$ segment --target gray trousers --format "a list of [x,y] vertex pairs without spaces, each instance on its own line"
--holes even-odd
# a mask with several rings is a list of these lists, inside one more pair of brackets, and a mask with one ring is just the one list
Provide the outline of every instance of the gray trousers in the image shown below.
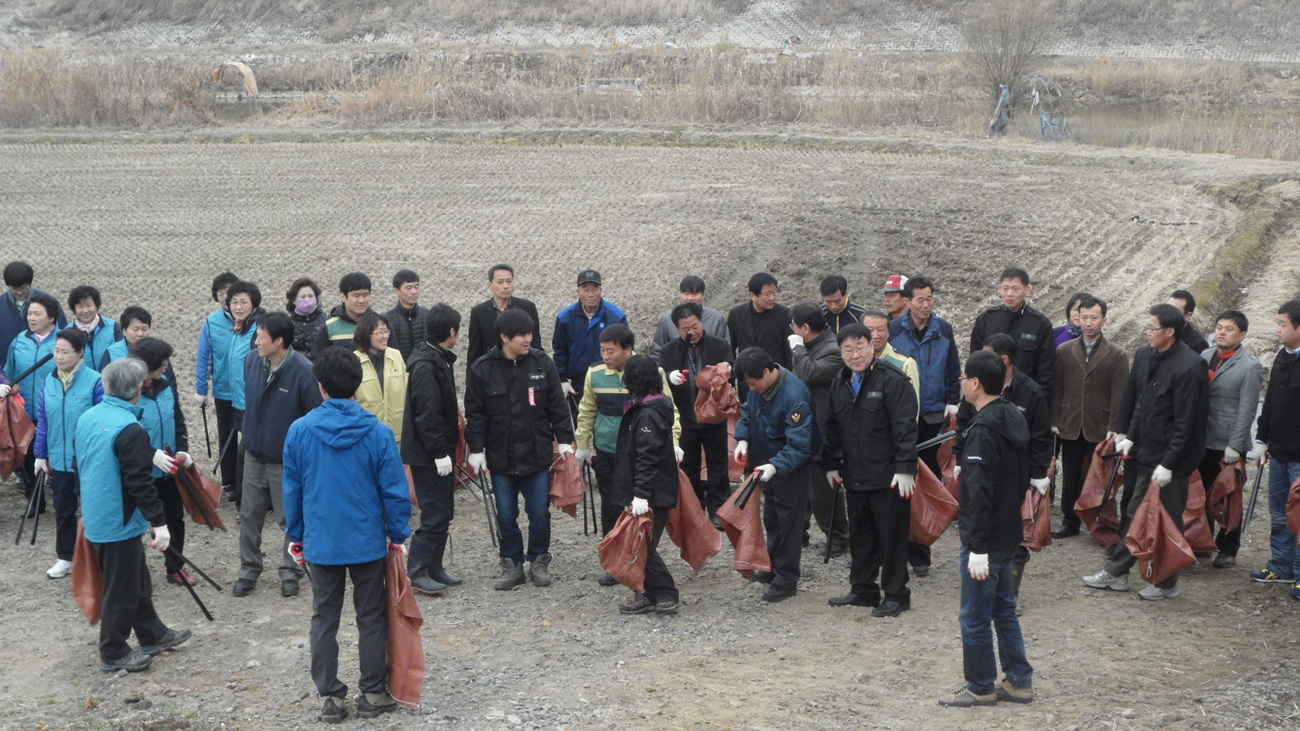
[[240,512],[241,521],[239,542],[241,563],[237,578],[257,581],[263,569],[262,534],[267,512],[274,510],[282,536],[281,560],[279,574],[281,581],[301,578],[305,573],[295,562],[288,551],[288,537],[285,531],[286,521],[283,509],[282,482],[283,464],[265,462],[246,452],[244,456],[243,478],[244,482]]
[[363,693],[379,694],[384,692],[388,670],[386,656],[388,629],[386,613],[385,559],[349,565],[331,565],[313,564],[313,611],[310,634],[312,678],[321,696],[346,697],[348,686],[338,679],[338,662],[339,646],[337,640],[348,574],[351,578],[358,633],[358,649],[360,665],[359,687]]

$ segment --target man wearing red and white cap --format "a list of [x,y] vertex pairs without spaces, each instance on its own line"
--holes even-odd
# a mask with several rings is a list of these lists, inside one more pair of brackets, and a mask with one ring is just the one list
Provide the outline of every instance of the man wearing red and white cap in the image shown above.
[[884,307],[890,321],[897,319],[907,312],[909,306],[909,302],[904,293],[904,288],[908,280],[906,276],[899,274],[893,274],[888,277],[883,288]]

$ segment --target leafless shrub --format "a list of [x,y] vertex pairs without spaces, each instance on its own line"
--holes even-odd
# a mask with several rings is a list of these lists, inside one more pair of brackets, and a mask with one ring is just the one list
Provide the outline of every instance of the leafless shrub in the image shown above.
[[1041,51],[1054,32],[1058,16],[1045,0],[992,0],[973,9],[962,26],[962,33],[971,63],[995,97],[1000,93],[1000,87],[1016,77],[1030,72]]

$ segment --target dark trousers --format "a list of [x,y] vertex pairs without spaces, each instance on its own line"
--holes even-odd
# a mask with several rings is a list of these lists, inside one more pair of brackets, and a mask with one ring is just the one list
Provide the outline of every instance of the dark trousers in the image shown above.
[[134,630],[140,646],[158,645],[169,631],[157,615],[152,600],[152,585],[141,538],[137,536],[122,541],[95,544],[103,577],[102,612],[100,622],[99,654],[102,662],[108,663],[118,661],[131,650],[127,642]]
[[[1221,472],[1224,450],[1215,450],[1207,449],[1199,470],[1205,491],[1207,509],[1214,482]],[[1240,548],[1241,536],[1240,527],[1230,532],[1223,530],[1221,526],[1216,535],[1215,541],[1218,551],[1227,555],[1235,556]],[[1214,530],[1214,521],[1207,513],[1207,517],[1212,533]]]
[[908,587],[907,548],[911,517],[909,501],[900,497],[896,489],[848,491],[847,499],[851,561],[850,578],[852,593],[867,599],[879,601],[883,591],[883,598],[888,601],[906,602],[910,600],[910,591]]
[[[826,468],[820,461],[814,460],[809,471],[809,497],[811,512],[819,528],[831,544],[838,546],[846,545],[849,540],[849,531],[844,488],[833,490],[826,477]],[[834,529],[832,534],[832,515],[834,515]]]
[[592,459],[592,468],[596,478],[598,491],[600,495],[600,527],[602,536],[608,534],[614,527],[623,510],[623,506],[617,505],[613,498],[613,487],[616,459],[615,454],[611,452],[594,451]]
[[[185,528],[186,529],[184,504],[174,476],[167,476],[153,480],[163,506],[166,525],[170,534],[170,546],[177,554],[184,555]],[[178,572],[184,567],[184,562],[170,552],[164,554],[166,572],[170,574]]]
[[76,473],[51,470],[48,479],[52,488],[55,513],[56,537],[56,558],[68,561],[73,561],[77,530],[77,514],[79,502],[79,492]]
[[364,693],[379,694],[385,692],[387,674],[386,647],[388,635],[385,590],[385,559],[348,565],[312,564],[313,613],[310,634],[311,658],[311,675],[320,695],[345,699],[349,687],[338,679],[338,647],[337,638],[346,585],[346,578],[350,573],[358,632],[358,651],[360,663],[359,689]]
[[[688,477],[701,504],[712,517],[730,496],[727,426],[723,424],[682,428],[679,445],[685,453],[679,467]],[[708,479],[701,479],[702,466],[707,466]]]
[[648,598],[658,603],[667,602],[677,602],[680,597],[672,577],[663,559],[657,549],[668,517],[669,508],[658,508],[653,511],[653,529],[645,564],[644,593]]
[[[924,544],[908,541],[906,555],[907,563],[914,567],[921,566],[928,566],[932,563],[931,547]],[[947,420],[935,424],[928,424],[923,417],[918,417],[918,444],[939,435]],[[918,453],[918,457],[925,463],[941,481],[943,477],[938,460],[938,445]]]
[[[236,434],[233,438],[229,446],[220,456],[220,473],[222,486],[233,486],[237,496],[242,489],[242,480],[235,475],[240,461],[237,454],[240,435]],[[218,436],[218,440],[221,447],[225,447],[232,431],[239,431],[242,419],[236,421],[235,416],[238,412],[234,409],[231,400],[214,399]]]
[[[1129,508],[1138,485],[1138,480],[1140,469],[1132,460],[1126,460],[1122,467],[1123,475],[1123,492],[1119,502],[1119,515],[1122,524],[1125,516],[1129,514]],[[1151,471],[1147,469],[1142,494],[1145,494],[1145,487],[1150,482]],[[1125,533],[1121,532],[1121,543],[1123,534]]]
[[[1113,557],[1106,566],[1106,571],[1113,576],[1119,576],[1127,574],[1136,561],[1127,547],[1125,540],[1136,510],[1141,504],[1149,489],[1154,468],[1148,467],[1139,467],[1133,470],[1136,483],[1132,499],[1125,511],[1120,528],[1120,542],[1114,550]],[[1161,503],[1181,533],[1183,529],[1183,514],[1186,506],[1189,483],[1189,476],[1180,477],[1174,476],[1170,483],[1159,489]],[[1160,589],[1170,589],[1177,585],[1178,575],[1176,574],[1157,585]]]
[[1075,512],[1075,505],[1079,498],[1086,475],[1083,462],[1095,451],[1096,443],[1081,438],[1073,440],[1060,439],[1059,443],[1061,448],[1061,464],[1062,482],[1061,505],[1063,517],[1062,527],[1069,529],[1079,529],[1081,521]]
[[795,589],[799,580],[803,530],[807,520],[808,505],[807,486],[810,464],[806,463],[795,471],[787,474],[778,474],[762,486],[763,502],[763,517],[767,547],[774,576],[772,586],[784,589]]
[[454,517],[454,473],[439,477],[435,467],[411,466],[411,472],[420,513],[419,518],[419,526],[412,539],[430,545],[434,545],[447,536],[450,523]]

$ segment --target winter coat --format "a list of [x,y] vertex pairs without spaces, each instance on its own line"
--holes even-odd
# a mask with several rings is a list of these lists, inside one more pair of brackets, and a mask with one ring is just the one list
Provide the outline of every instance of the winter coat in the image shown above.
[[830,388],[823,466],[840,471],[846,488],[853,491],[888,490],[895,474],[915,475],[917,471],[917,444],[918,428],[916,395],[909,378],[892,364],[874,359],[863,376],[856,396],[851,386],[855,373],[847,367],[841,368]]
[[1179,340],[1165,351],[1152,353],[1144,389],[1125,433],[1136,445],[1132,453],[1137,465],[1152,469],[1163,465],[1177,477],[1187,477],[1198,468],[1204,456],[1209,386],[1206,362]]
[[369,353],[359,351],[355,353],[362,365],[362,380],[354,396],[356,401],[394,431],[397,441],[401,441],[407,386],[407,368],[401,355],[394,347],[387,347],[383,354],[383,376],[381,380]]
[[706,333],[703,339],[696,343],[694,348],[689,347],[680,337],[670,341],[659,354],[658,359],[661,368],[666,372],[686,370],[690,375],[681,386],[669,385],[670,390],[682,428],[707,428],[726,427],[722,424],[698,424],[695,415],[695,404],[699,391],[696,381],[697,374],[706,367],[723,363],[733,363],[732,348],[725,340]]
[[242,435],[243,445],[246,452],[262,462],[281,463],[286,435],[292,423],[321,404],[323,399],[318,385],[313,375],[311,362],[302,354],[290,351],[278,369],[269,376],[269,359],[262,358],[255,350],[247,354],[244,364],[246,391]]
[[342,347],[355,351],[353,340],[356,325],[356,321],[351,318],[343,305],[339,304],[330,311],[329,316],[315,334],[309,356],[313,358],[326,348],[332,346]]
[[253,342],[256,336],[257,326],[256,318],[264,311],[258,307],[248,318],[249,322],[247,329],[243,333],[231,332],[226,357],[228,362],[225,371],[232,407],[237,410],[244,410],[246,405],[245,371],[246,357],[251,352],[255,357],[257,354]]
[[[188,435],[175,382],[165,377],[148,382],[147,380],[138,404],[142,409],[140,420],[150,438],[150,446],[154,449],[164,449],[172,453],[189,451]],[[162,478],[168,475],[155,466],[151,473],[154,478]]]
[[232,382],[228,372],[230,365],[229,357],[231,340],[234,336],[233,330],[234,320],[227,309],[222,308],[210,314],[205,320],[200,332],[197,354],[195,381],[196,394],[207,395],[209,392],[208,378],[211,371],[212,394],[215,399],[230,401],[232,397]]
[[1069,340],[1058,348],[1054,374],[1054,387],[1051,399],[1051,424],[1059,430],[1061,439],[1072,440],[1083,439],[1094,444],[1103,441],[1107,432],[1116,431],[1122,399],[1129,372],[1129,363],[1127,354],[1102,334],[1094,346],[1091,358],[1086,357],[1085,342],[1083,338]]
[[[623,373],[601,365],[590,368],[587,372],[579,405],[575,437],[577,448],[593,447],[598,451],[611,454],[615,452],[619,431],[619,424],[631,399],[623,382]],[[672,444],[677,445],[680,435],[680,426],[673,406]],[[668,394],[671,385],[665,373],[660,369],[664,393]]]
[[623,416],[618,427],[612,497],[614,505],[630,506],[634,497],[647,500],[651,508],[658,510],[672,509],[678,503],[678,469],[673,448],[673,403],[666,395],[654,394],[643,401],[633,402]]
[[[113,344],[123,340],[123,331],[118,323],[101,315],[92,335],[82,331],[83,335],[87,335],[83,352],[83,361],[93,367],[100,362]],[[75,324],[71,327],[76,328]]]
[[[680,338],[679,330],[673,323],[671,317],[672,309],[662,315],[653,336],[653,356],[658,359],[664,347],[669,343]],[[714,309],[702,307],[703,314],[701,321],[705,334],[717,337],[727,342],[730,348],[730,332],[725,318]]]
[[294,308],[294,303],[290,302],[286,308],[294,327],[294,335],[292,346],[295,351],[306,354],[310,353],[313,343],[318,331],[322,328],[325,321],[325,314],[319,303],[314,311],[307,315],[299,315]]
[[50,468],[62,472],[73,472],[75,467],[75,447],[74,442],[77,420],[93,406],[101,402],[104,394],[100,374],[92,369],[83,361],[74,372],[71,385],[66,388],[56,371],[47,376],[41,390],[37,396],[37,409],[36,432],[33,443],[34,457],[48,459]]
[[[56,331],[51,331],[39,344],[31,331],[27,330],[15,337],[10,345],[4,369],[9,378],[15,378],[46,356],[52,354],[56,340]],[[37,421],[37,397],[48,375],[56,371],[56,364],[52,358],[42,366],[19,382],[13,382],[14,386],[21,388],[25,395],[25,410],[34,423]]]
[[1046,316],[1028,304],[1024,304],[1018,312],[1012,312],[1003,304],[987,309],[977,317],[970,339],[970,352],[976,352],[984,347],[987,337],[995,333],[1008,333],[1016,341],[1017,349],[1013,362],[1017,370],[1023,372],[1040,385],[1045,396],[1050,400],[1052,393],[1055,367],[1056,347],[1052,324]]
[[102,402],[88,410],[77,422],[76,441],[82,518],[87,539],[95,543],[111,543],[140,537],[152,526],[165,526],[164,511],[151,473],[153,452],[146,431],[137,420],[143,411],[140,406],[107,395]]
[[460,434],[459,416],[453,368],[457,355],[440,346],[421,343],[416,347],[407,363],[407,393],[403,416],[402,432],[406,437],[401,446],[402,461],[410,466],[433,467],[437,459],[454,458]]
[[404,361],[410,357],[416,345],[426,342],[426,319],[428,308],[418,305],[411,310],[407,310],[399,304],[387,312],[384,317],[389,321],[390,335],[389,347],[397,349]]
[[[474,306],[470,312],[468,331],[468,349],[466,359],[467,370],[492,347],[499,346],[501,342],[495,331],[495,323],[500,311],[496,308],[494,299],[489,299]],[[505,309],[518,309],[528,314],[534,324],[533,336],[531,347],[544,350],[540,328],[540,322],[536,306],[529,300],[513,296],[508,302]]]
[[293,423],[284,442],[282,490],[286,531],[290,541],[301,542],[307,561],[329,566],[352,565],[384,559],[388,543],[403,544],[410,534],[411,499],[393,432],[353,400],[332,398]]
[[[32,289],[26,301],[20,306],[14,299],[12,293],[6,289],[0,296],[0,353],[7,353],[13,341],[29,329],[27,319],[27,303],[31,301],[31,296],[38,294],[49,294],[38,290]],[[56,320],[56,329],[64,329],[67,325],[67,320],[59,304]],[[10,372],[11,376],[18,373]]]
[[1295,415],[1300,414],[1300,353],[1288,353],[1285,348],[1280,348],[1273,362],[1264,404],[1258,419],[1256,439],[1266,444],[1272,457],[1287,462],[1300,462],[1300,419]]
[[[827,422],[830,416],[830,392],[832,383],[841,370],[845,367],[835,335],[828,330],[824,330],[812,340],[791,349],[792,363],[792,371],[809,389],[813,398],[813,409],[820,435],[826,436]],[[821,458],[820,452],[814,455],[815,460]]]
[[552,340],[555,367],[560,375],[578,386],[582,383],[588,368],[602,362],[599,339],[604,327],[614,324],[628,324],[627,317],[621,309],[611,303],[602,300],[594,315],[589,320],[580,302],[572,303],[558,314]]
[[912,358],[917,364],[921,390],[918,396],[922,414],[942,413],[948,405],[961,404],[960,379],[961,375],[960,358],[951,324],[933,314],[923,335],[918,340],[912,316],[906,315],[890,322],[890,346],[900,354]]
[[839,314],[831,313],[828,307],[822,305],[821,309],[828,329],[833,335],[837,336],[841,328],[851,324],[861,324],[867,308],[852,302],[848,302],[843,310]]
[[786,369],[781,368],[777,380],[766,393],[750,392],[741,410],[741,416],[734,432],[735,441],[747,441],[749,445],[748,464],[753,467],[771,463],[780,475],[790,474],[803,466],[821,449],[821,439],[812,410],[812,398],[807,386]]
[[[1209,396],[1206,435],[1206,449],[1221,451],[1230,446],[1244,456],[1252,446],[1251,431],[1259,405],[1264,367],[1255,356],[1242,347],[1231,358],[1221,363],[1209,384]],[[1201,355],[1208,365],[1217,349],[1208,347]]]
[[1030,477],[1027,449],[1030,438],[1029,428],[1019,408],[1006,400],[1000,399],[988,404],[976,413],[967,430],[964,451],[959,461],[961,467],[958,500],[961,542],[971,553],[1010,552],[1020,545],[1024,537],[1021,510]]
[[553,440],[566,445],[574,442],[571,414],[562,391],[560,377],[553,362],[544,352],[535,348],[516,360],[509,359],[499,347],[493,347],[469,368],[465,394],[466,442],[470,454],[484,452],[489,471],[512,475],[527,475],[549,470],[553,461]]
[[[792,364],[790,350],[786,339],[792,334],[790,309],[779,304],[761,313],[755,311],[752,301],[747,301],[730,309],[727,320],[731,336],[730,341],[736,355],[750,347],[759,347],[768,353],[777,364],[788,370]],[[739,397],[743,403],[746,399],[748,390],[742,379],[737,385]]]
[[[1013,372],[1011,381],[1004,387],[1001,396],[1003,400],[1016,406],[1022,412],[1029,430],[1028,459],[1030,478],[1039,479],[1047,477],[1053,453],[1053,446],[1049,405],[1037,383],[1017,369]],[[960,459],[965,447],[966,432],[976,413],[972,404],[964,399],[957,413],[957,436],[954,443],[954,454]]]

